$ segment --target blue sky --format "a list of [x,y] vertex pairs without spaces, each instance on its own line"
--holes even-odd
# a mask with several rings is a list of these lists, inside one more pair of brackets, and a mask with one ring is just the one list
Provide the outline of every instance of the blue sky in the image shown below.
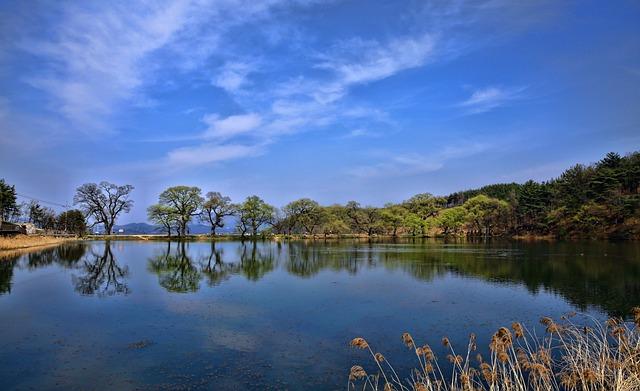
[[110,181],[135,185],[135,209],[120,222],[145,221],[145,210],[167,186],[183,184],[227,194],[237,201],[253,193],[278,206],[301,197],[311,197],[325,204],[354,200],[373,205],[399,201],[421,192],[441,194],[491,183],[550,179],[572,164],[593,162],[609,151],[628,152],[640,149],[640,5],[637,1],[600,2],[596,1],[283,1],[188,0],[140,2],[51,2],[5,1],[0,4],[0,176],[16,186],[19,193],[70,204],[76,186],[86,182]]

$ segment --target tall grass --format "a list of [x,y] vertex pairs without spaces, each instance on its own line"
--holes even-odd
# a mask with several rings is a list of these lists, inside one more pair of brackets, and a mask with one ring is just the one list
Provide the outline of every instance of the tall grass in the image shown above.
[[0,236],[0,250],[13,250],[52,245],[61,243],[67,240],[66,238],[47,236],[23,235],[17,235],[13,236],[8,236],[4,237]]
[[376,373],[368,374],[362,366],[356,365],[351,368],[349,375],[348,389],[377,390],[409,390],[413,391],[450,390],[470,391],[475,390],[509,391],[516,390],[586,390],[640,391],[640,307],[632,310],[635,324],[614,317],[603,323],[585,315],[586,324],[578,324],[573,321],[575,313],[564,316],[559,323],[548,317],[540,319],[546,333],[540,338],[519,323],[513,323],[510,328],[502,327],[494,333],[489,344],[489,357],[483,357],[477,353],[477,343],[475,335],[471,335],[465,349],[461,352],[457,351],[446,337],[441,341],[448,353],[445,360],[436,356],[429,345],[419,346],[408,332],[402,335],[402,341],[416,357],[417,367],[402,379],[385,356],[376,352],[366,340],[359,337],[352,340],[351,346],[369,351]]

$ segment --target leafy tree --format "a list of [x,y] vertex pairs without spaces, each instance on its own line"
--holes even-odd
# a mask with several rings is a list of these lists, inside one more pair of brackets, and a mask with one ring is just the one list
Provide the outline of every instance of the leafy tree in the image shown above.
[[425,220],[430,217],[434,217],[438,212],[442,208],[445,206],[446,202],[445,198],[441,197],[435,197],[429,193],[421,193],[423,194],[418,194],[403,202],[403,206],[408,210],[422,219]]
[[273,220],[275,212],[275,208],[263,201],[260,197],[254,195],[249,197],[237,208],[239,217],[238,229],[242,236],[244,236],[248,233],[252,236],[256,236],[258,233],[260,228]]
[[202,214],[201,216],[202,220],[210,224],[211,228],[211,236],[215,235],[216,228],[224,228],[224,219],[225,217],[234,215],[236,211],[236,207],[232,203],[230,198],[226,196],[222,196],[220,192],[208,192],[202,208]]
[[120,186],[104,181],[99,184],[91,183],[84,184],[77,188],[74,198],[74,204],[80,205],[81,209],[87,218],[93,219],[92,227],[97,224],[103,224],[105,229],[106,234],[111,234],[116,220],[121,213],[128,213],[131,209],[133,205],[133,200],[128,199],[134,187],[130,185],[124,185]]
[[313,234],[316,228],[321,224],[325,214],[323,209],[317,202],[307,198],[303,198],[292,202],[283,207],[283,211],[289,222],[290,227],[294,229],[298,228],[308,234]]
[[17,196],[14,185],[9,186],[4,179],[0,179],[0,222],[5,221],[11,221],[15,219],[19,214],[19,208],[17,202]]
[[392,236],[397,236],[399,231],[402,227],[407,211],[402,205],[387,204],[380,212],[381,219],[382,221],[382,225],[387,232],[391,232]]
[[426,226],[426,222],[418,215],[412,212],[410,212],[405,214],[403,221],[403,224],[411,235],[415,236],[424,234]]
[[179,217],[173,208],[169,206],[159,204],[155,204],[147,208],[147,214],[148,220],[162,227],[166,231],[168,236],[171,237],[171,233],[173,229],[178,230]]
[[467,221],[471,232],[478,235],[491,235],[495,233],[496,229],[502,227],[502,229],[506,228],[506,223],[510,209],[509,205],[506,201],[500,200],[483,195],[478,195],[467,201],[463,206],[466,210]]
[[326,237],[330,235],[339,235],[349,233],[350,229],[348,224],[344,218],[344,208],[339,205],[332,205],[334,206],[324,207],[324,214],[325,216],[320,227],[320,232]]
[[359,232],[370,236],[383,230],[382,216],[377,208],[371,207],[361,207],[360,204],[354,201],[349,201],[345,207],[345,214],[349,221],[351,228],[354,232]]
[[179,236],[185,236],[187,232],[187,226],[193,217],[200,215],[200,209],[204,201],[201,195],[201,189],[197,187],[181,186],[175,186],[167,189],[160,194],[159,199],[159,204],[164,206],[170,208],[177,219]]
[[57,221],[57,226],[59,230],[66,232],[75,234],[81,236],[85,234],[87,230],[87,226],[84,214],[79,209],[74,209],[63,212],[58,216]]
[[462,206],[450,208],[442,210],[440,213],[434,220],[435,225],[442,230],[442,235],[455,235],[459,234],[464,225],[467,220],[467,212],[466,208]]

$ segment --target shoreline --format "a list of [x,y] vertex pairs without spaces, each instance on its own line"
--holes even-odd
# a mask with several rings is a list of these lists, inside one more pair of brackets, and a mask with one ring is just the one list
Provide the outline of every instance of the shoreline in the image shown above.
[[60,245],[66,242],[78,240],[77,238],[54,236],[40,236],[18,235],[11,237],[0,237],[0,256],[4,256],[9,253],[13,253],[25,251],[35,250],[48,247]]

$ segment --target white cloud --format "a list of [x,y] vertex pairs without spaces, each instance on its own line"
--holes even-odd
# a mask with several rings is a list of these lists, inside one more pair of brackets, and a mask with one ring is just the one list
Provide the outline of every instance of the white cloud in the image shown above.
[[[254,21],[267,16],[272,8],[284,0],[249,3],[234,0],[219,1],[211,0],[190,0],[180,1],[166,0],[164,1],[135,3],[127,2],[70,3],[62,5],[60,21],[50,26],[52,32],[43,38],[17,40],[19,48],[40,58],[43,66],[37,73],[24,76],[23,80],[46,93],[51,99],[51,109],[61,114],[72,125],[70,129],[90,134],[99,131],[111,131],[109,118],[128,102],[143,106],[153,101],[144,97],[142,89],[148,83],[154,82],[158,72],[173,69],[188,71],[200,67],[214,54],[224,33],[235,26]],[[249,71],[248,64],[231,63],[214,82],[229,89],[236,89],[242,86]],[[167,54],[161,63],[153,56],[160,50],[166,50]]]
[[483,113],[505,105],[512,101],[523,98],[522,92],[527,88],[523,87],[520,87],[508,89],[497,87],[488,87],[483,89],[475,90],[469,98],[457,105],[460,107],[466,108],[469,114]]
[[210,139],[214,138],[219,139],[227,139],[242,135],[252,131],[259,127],[262,123],[262,119],[260,115],[255,113],[248,113],[250,114],[235,115],[220,119],[218,115],[214,114],[207,115],[203,118],[203,122],[209,126],[203,137]]
[[48,40],[22,42],[21,48],[45,58],[48,65],[39,74],[25,78],[31,85],[44,91],[53,99],[53,109],[59,112],[81,131],[108,130],[103,120],[114,111],[114,106],[124,100],[135,96],[135,90],[143,84],[141,63],[145,56],[167,44],[175,33],[183,26],[187,19],[188,2],[178,2],[165,6],[138,6],[109,3],[110,7],[102,7],[98,10],[76,4],[64,8],[62,22],[56,26],[55,34]]
[[169,152],[168,157],[168,164],[172,167],[178,166],[181,168],[225,161],[247,157],[251,157],[259,155],[262,151],[262,145],[223,144],[208,143],[192,147],[187,147],[179,148]]
[[[435,45],[435,39],[430,33],[414,37],[397,38],[384,43],[373,41],[354,40],[340,44],[338,57],[326,57],[325,61],[318,65],[321,68],[334,70],[339,76],[339,82],[343,85],[365,83],[386,78],[404,70],[424,65],[433,53]],[[355,59],[353,55],[349,53],[355,53]]]
[[254,71],[254,66],[251,64],[243,62],[227,62],[220,69],[218,74],[214,78],[212,82],[215,86],[219,87],[231,93],[238,92],[241,88],[247,84],[247,76]]

